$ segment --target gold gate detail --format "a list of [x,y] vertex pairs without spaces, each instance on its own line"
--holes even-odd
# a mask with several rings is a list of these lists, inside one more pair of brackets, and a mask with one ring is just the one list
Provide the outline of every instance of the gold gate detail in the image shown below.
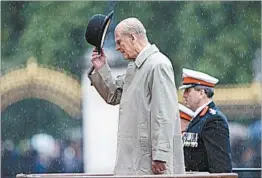
[[72,117],[77,118],[81,117],[81,87],[79,82],[71,76],[67,75],[65,72],[51,69],[37,64],[36,58],[31,58],[27,62],[27,66],[24,68],[17,69],[9,72],[2,76],[1,76],[0,80],[1,102],[1,111],[2,111],[14,103],[27,98],[36,98],[46,100],[59,106]]

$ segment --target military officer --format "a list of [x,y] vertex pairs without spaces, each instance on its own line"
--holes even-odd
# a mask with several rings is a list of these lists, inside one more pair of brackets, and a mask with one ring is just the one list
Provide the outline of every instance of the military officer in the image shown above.
[[212,98],[214,94],[214,87],[219,81],[218,79],[204,73],[187,69],[183,69],[183,85],[179,89],[184,89],[183,96],[185,105],[194,111],[194,115],[187,128],[183,136],[184,152],[186,171],[194,171],[216,173],[231,172],[232,168],[231,157],[231,149],[229,137],[229,130],[227,118],[216,106]]

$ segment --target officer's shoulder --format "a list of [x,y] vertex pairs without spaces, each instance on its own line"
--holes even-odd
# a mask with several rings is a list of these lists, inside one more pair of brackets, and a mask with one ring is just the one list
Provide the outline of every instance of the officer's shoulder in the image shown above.
[[209,108],[208,110],[208,114],[215,116],[219,115],[219,111],[217,109],[213,108]]
[[226,117],[219,109],[215,108],[208,108],[207,114],[206,114],[208,118],[213,118],[214,119],[215,118],[221,120],[219,119],[226,120],[227,120]]

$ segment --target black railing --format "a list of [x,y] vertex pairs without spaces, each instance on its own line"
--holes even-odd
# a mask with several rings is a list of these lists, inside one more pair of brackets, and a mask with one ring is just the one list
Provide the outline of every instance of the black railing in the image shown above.
[[233,168],[232,171],[233,173],[237,173],[238,174],[238,178],[261,178],[262,168]]
[[261,172],[262,170],[262,168],[233,168],[233,170],[232,168],[233,172]]

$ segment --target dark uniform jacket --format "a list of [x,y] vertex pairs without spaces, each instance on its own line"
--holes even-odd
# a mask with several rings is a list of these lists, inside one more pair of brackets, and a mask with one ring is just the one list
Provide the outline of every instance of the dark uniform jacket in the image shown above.
[[232,168],[231,155],[231,150],[229,136],[229,131],[227,119],[223,113],[215,106],[214,102],[211,102],[190,122],[186,131],[183,136],[184,148],[184,155],[185,161],[186,171],[195,171],[215,173],[231,172]]

